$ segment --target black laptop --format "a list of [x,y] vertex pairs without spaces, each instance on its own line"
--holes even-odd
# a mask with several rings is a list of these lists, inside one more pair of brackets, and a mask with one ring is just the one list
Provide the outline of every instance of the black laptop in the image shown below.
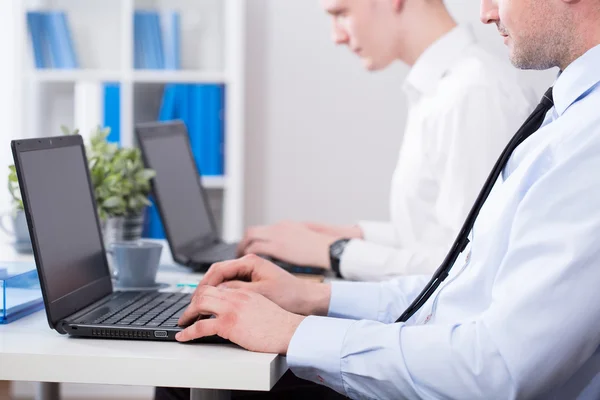
[[[206,271],[213,263],[236,258],[236,243],[225,243],[219,238],[214,218],[209,207],[205,191],[201,183],[199,173],[193,157],[185,124],[181,121],[143,123],[136,125],[136,134],[146,167],[154,170],[156,174],[152,182],[153,197],[162,220],[169,245],[175,261],[199,271]],[[269,259],[276,264],[294,274],[324,275],[327,271],[325,268],[295,265],[278,260]]]
[[[177,326],[178,318],[190,302],[190,294],[156,292],[114,291],[109,270],[83,143],[80,135],[11,141],[11,145],[38,272],[47,316],[50,327],[63,334],[84,337],[173,341],[176,333],[182,329]],[[216,336],[201,340],[207,342],[223,342]]]

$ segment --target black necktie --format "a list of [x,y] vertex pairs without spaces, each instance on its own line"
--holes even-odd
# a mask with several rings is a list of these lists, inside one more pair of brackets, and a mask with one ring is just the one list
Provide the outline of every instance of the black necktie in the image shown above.
[[520,128],[510,141],[501,154],[485,183],[468,215],[458,235],[449,252],[427,285],[417,297],[398,319],[396,322],[406,322],[427,301],[439,286],[446,278],[459,255],[466,247],[469,242],[468,236],[483,205],[514,150],[528,137],[539,129],[547,112],[553,107],[552,86],[543,96],[540,103]]

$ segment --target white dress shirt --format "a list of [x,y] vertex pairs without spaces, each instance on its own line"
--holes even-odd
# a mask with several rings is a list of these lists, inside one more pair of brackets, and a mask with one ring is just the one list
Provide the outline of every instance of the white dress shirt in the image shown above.
[[409,104],[408,120],[397,166],[392,179],[390,204],[391,222],[359,222],[366,240],[353,240],[347,245],[340,262],[340,270],[344,278],[359,280],[382,280],[392,276],[430,273],[438,267],[459,230],[487,175],[501,151],[515,131],[527,117],[538,100],[534,94],[518,84],[516,70],[479,47],[471,31],[465,27],[457,27],[428,48],[411,69],[404,86]]
[[420,310],[406,323],[393,323],[429,280],[424,276],[403,277],[384,283],[333,283],[328,317],[306,317],[295,333],[288,349],[288,363],[294,373],[303,378],[323,383],[352,398],[394,399],[409,398],[444,399],[600,399],[600,48],[599,44],[568,66],[556,81],[553,92],[555,106],[547,113],[543,126],[516,149],[480,212],[471,234],[471,243],[458,259],[446,280]]

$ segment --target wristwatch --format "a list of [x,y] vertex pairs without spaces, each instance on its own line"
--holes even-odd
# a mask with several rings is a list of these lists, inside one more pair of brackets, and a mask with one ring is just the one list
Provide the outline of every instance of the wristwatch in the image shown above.
[[329,250],[331,270],[335,273],[337,277],[342,277],[340,270],[340,263],[341,257],[344,251],[346,246],[350,240],[349,238],[344,238],[337,240],[330,245]]

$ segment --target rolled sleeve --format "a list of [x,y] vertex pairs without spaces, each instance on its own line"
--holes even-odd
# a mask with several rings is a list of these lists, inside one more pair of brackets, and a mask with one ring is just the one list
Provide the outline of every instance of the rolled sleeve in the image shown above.
[[396,245],[397,241],[396,232],[394,226],[391,222],[367,221],[359,221],[358,225],[361,229],[363,233],[363,238],[368,241],[381,244],[388,245]]
[[388,255],[386,251],[380,251],[382,246],[386,250],[388,247],[371,242],[353,239],[347,245],[340,260],[340,271],[344,279],[357,280],[375,280],[381,273],[382,267],[387,263]]

